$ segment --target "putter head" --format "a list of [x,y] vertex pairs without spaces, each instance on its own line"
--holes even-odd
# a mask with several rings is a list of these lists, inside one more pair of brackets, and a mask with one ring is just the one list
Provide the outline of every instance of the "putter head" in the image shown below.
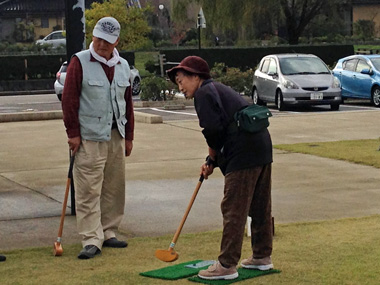
[[56,242],[54,244],[53,251],[53,255],[56,256],[62,256],[63,250],[62,245],[60,243]]
[[173,250],[174,249],[170,249],[168,250],[156,250],[155,255],[159,260],[166,262],[172,262],[178,259],[179,256],[178,253]]

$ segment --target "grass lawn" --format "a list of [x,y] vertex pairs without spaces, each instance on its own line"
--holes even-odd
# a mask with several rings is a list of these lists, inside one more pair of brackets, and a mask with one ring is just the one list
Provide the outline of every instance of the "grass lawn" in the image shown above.
[[[273,260],[276,269],[281,269],[282,273],[259,277],[254,280],[243,281],[239,284],[298,284],[378,284],[378,265],[380,261],[380,247],[378,243],[380,232],[380,215],[361,218],[309,223],[298,223],[283,225],[276,225]],[[7,261],[0,264],[0,284],[172,284],[192,284],[186,280],[168,281],[143,277],[138,273],[197,259],[216,259],[218,255],[221,231],[196,234],[183,234],[175,247],[180,256],[175,263],[165,263],[155,258],[154,253],[156,249],[166,249],[171,241],[171,236],[155,238],[136,238],[130,239],[128,249],[104,249],[102,256],[89,260],[80,260],[75,257],[80,250],[80,245],[64,245],[64,252],[62,257],[54,257],[52,253],[52,247],[18,250],[6,252]],[[243,258],[250,255],[250,241],[247,236],[244,241]]]
[[153,52],[135,52],[135,66],[139,71],[141,76],[143,77],[148,75],[150,73],[146,70],[145,69],[145,63],[151,60],[155,60],[159,53],[157,52],[151,51]]
[[[281,270],[281,273],[259,277],[253,280],[244,281],[238,284],[379,284],[380,247],[379,243],[380,231],[380,215],[366,217],[303,223],[281,224],[276,225],[274,243],[273,261],[275,268]],[[114,249],[104,248],[102,256],[89,260],[80,260],[76,257],[81,248],[80,244],[69,245],[63,244],[64,252],[62,257],[53,257],[52,246],[3,252],[7,257],[7,261],[0,263],[0,284],[193,284],[188,280],[168,281],[143,277],[138,273],[198,259],[208,260],[217,258],[219,251],[221,231],[181,235],[175,248],[180,257],[176,262],[168,264],[154,258],[155,249],[167,249],[173,235],[153,238],[131,238],[127,249]],[[309,143],[289,145],[275,145],[276,148],[288,151],[305,153],[364,164],[379,168],[380,162],[379,140],[360,140],[320,143]],[[250,256],[250,238],[245,237],[242,254],[242,258]]]
[[302,143],[298,144],[280,145],[274,145],[275,148],[288,151],[315,155],[323,157],[347,161],[355,163],[367,165],[380,168],[380,137],[377,141],[376,139],[346,141],[330,142]]
[[357,51],[359,49],[376,50],[380,50],[380,46],[378,45],[354,45],[354,50]]

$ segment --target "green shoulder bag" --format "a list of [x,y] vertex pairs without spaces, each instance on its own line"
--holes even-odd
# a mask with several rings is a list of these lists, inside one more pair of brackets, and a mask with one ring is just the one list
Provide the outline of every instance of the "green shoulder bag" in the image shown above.
[[238,130],[242,130],[244,131],[253,133],[258,132],[269,126],[269,118],[273,115],[267,107],[258,105],[252,104],[239,111],[234,114],[234,119],[236,123]]

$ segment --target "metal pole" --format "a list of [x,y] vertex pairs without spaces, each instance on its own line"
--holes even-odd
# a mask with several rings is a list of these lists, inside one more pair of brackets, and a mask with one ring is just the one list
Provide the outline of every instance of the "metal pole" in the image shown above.
[[[73,175],[71,172],[70,190],[71,206],[71,215],[75,216],[76,214],[75,197],[75,191]],[[69,162],[71,159],[71,152],[69,149]]]
[[[86,49],[85,34],[85,17],[84,13],[85,9],[85,0],[65,0],[66,27],[66,47],[67,61],[69,62],[73,54],[74,54],[82,50]],[[76,216],[75,198],[75,194],[74,181],[75,180],[71,179],[71,189],[70,193],[71,197],[71,214]]]
[[66,41],[67,61],[69,62],[73,54],[74,54],[82,50],[86,49],[85,34],[85,14],[84,16],[85,8],[85,0],[65,0],[66,10],[65,8],[66,16]]
[[198,42],[199,50],[201,50],[201,16],[202,15],[198,14]]

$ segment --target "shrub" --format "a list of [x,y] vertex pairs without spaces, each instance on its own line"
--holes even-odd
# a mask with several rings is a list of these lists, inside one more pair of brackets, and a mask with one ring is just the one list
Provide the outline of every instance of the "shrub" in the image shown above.
[[353,24],[354,31],[354,35],[359,37],[360,39],[365,40],[369,40],[373,39],[375,32],[375,25],[374,21],[370,20],[359,20]]
[[151,100],[155,101],[159,100],[159,101],[164,99],[163,92],[166,90],[170,90],[171,86],[170,82],[165,79],[161,77],[153,76],[150,76],[143,78],[141,82],[141,87],[142,91],[140,95],[140,99],[143,101],[147,101]]
[[145,65],[145,70],[146,70],[151,73],[153,73],[157,72],[158,68],[156,65],[156,62],[153,60],[147,60],[149,61],[145,62],[144,67]]
[[251,68],[246,71],[242,72],[240,69],[236,68],[227,67],[224,63],[215,63],[214,67],[211,70],[211,74],[212,78],[230,87],[239,93],[243,93],[247,95],[251,92],[253,77],[254,72]]

